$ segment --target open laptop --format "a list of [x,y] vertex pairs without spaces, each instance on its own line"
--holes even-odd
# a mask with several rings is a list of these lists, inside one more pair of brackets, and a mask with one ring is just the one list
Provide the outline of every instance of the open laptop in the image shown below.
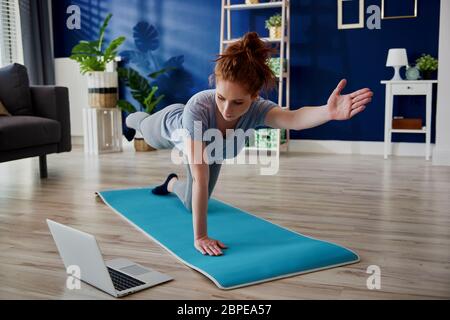
[[156,285],[173,279],[172,277],[142,266],[126,259],[121,258],[108,261],[104,261],[96,240],[94,236],[53,221],[48,219],[46,220],[66,269],[70,266],[79,266],[81,280],[115,297],[121,297]]

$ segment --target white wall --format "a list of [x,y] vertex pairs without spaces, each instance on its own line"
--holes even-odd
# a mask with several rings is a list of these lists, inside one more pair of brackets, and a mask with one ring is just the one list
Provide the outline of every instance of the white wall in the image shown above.
[[438,89],[437,98],[436,121],[436,142],[433,157],[433,165],[450,165],[450,80],[450,1],[446,0],[441,0],[440,17],[439,51]]
[[85,77],[80,74],[78,63],[68,58],[55,58],[55,79],[56,85],[68,87],[69,91],[70,112],[71,124],[71,132],[72,136],[83,136],[82,109],[88,106],[88,96],[87,81]]
[[[439,56],[438,85],[436,115],[436,139],[434,147],[432,146],[433,153],[432,162],[433,165],[443,165],[450,166],[450,64],[450,0],[441,0],[440,17],[439,46]],[[383,142],[368,142],[346,141],[291,140],[290,150],[304,152],[336,153],[363,154],[382,155],[383,151]],[[393,143],[393,155],[420,156],[424,156],[425,147],[423,143]]]

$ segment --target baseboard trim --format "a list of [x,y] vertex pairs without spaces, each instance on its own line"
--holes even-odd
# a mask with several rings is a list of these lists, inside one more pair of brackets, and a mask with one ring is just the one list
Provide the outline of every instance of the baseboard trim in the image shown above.
[[84,144],[84,137],[82,136],[72,136],[71,139],[72,145],[81,146],[85,145]]
[[434,150],[432,159],[432,163],[433,165],[444,166],[450,166],[450,147],[448,148],[442,148],[436,147]]
[[[314,153],[348,154],[371,155],[377,155],[384,156],[384,142],[360,141],[350,141],[328,140],[302,140],[290,140],[289,151],[295,152]],[[398,143],[392,142],[392,155],[397,156],[412,156],[425,157],[425,143],[406,143],[404,142]],[[434,148],[434,144],[433,143],[431,147],[432,152]]]
[[[384,151],[384,142],[358,141],[321,140],[300,140],[290,140],[289,151],[303,153],[317,153],[340,154],[378,155],[383,157]],[[425,143],[394,143],[392,145],[392,155],[397,156],[410,156],[425,157]],[[431,149],[433,157],[439,158],[439,162],[447,163],[450,158],[450,151],[444,151],[436,152],[434,144],[432,144]],[[72,136],[72,145],[82,145],[84,141],[82,136]]]

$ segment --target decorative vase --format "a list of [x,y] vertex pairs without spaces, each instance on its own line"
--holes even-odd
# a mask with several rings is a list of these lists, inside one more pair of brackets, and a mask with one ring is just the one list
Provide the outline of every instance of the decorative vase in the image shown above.
[[405,71],[406,79],[409,80],[418,80],[420,77],[420,72],[418,68],[416,67],[408,67],[408,65]]
[[252,4],[258,4],[259,2],[259,0],[246,0],[245,2],[247,5]]
[[282,30],[281,26],[276,26],[274,27],[270,27],[269,29],[269,33],[270,39],[280,39],[281,37]]
[[117,72],[111,72],[95,71],[93,72],[89,72],[87,76],[88,92],[88,103],[90,107],[95,108],[112,108],[116,107],[118,99],[118,76]]

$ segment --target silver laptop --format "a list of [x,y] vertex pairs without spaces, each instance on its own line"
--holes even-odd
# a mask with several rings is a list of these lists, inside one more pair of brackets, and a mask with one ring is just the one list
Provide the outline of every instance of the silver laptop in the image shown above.
[[95,237],[91,235],[61,224],[48,219],[47,220],[48,225],[61,257],[67,270],[68,266],[78,266],[81,280],[115,297],[121,297],[172,280],[172,277],[142,266],[126,259],[121,258],[108,261],[104,261]]

